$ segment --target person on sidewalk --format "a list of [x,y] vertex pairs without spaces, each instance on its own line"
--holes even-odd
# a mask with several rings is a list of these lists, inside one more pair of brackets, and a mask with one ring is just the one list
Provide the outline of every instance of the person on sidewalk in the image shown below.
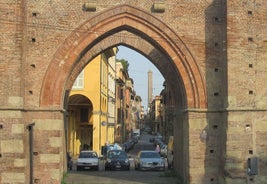
[[157,145],[155,150],[159,153],[160,153],[160,148],[158,144]]

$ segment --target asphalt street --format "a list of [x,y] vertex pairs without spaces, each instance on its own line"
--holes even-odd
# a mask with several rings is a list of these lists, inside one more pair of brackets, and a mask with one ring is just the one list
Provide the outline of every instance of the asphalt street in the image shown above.
[[154,150],[155,148],[153,143],[149,142],[149,139],[152,135],[145,133],[143,133],[138,143],[134,147],[134,149],[130,150],[128,154],[130,157],[131,168],[130,171],[105,171],[104,166],[104,161],[100,161],[99,166],[99,171],[75,171],[75,163],[73,171],[69,171],[63,183],[66,184],[178,184],[177,178],[174,175],[172,170],[168,170],[166,165],[166,171],[136,171],[134,168],[134,159],[136,155],[139,150]]

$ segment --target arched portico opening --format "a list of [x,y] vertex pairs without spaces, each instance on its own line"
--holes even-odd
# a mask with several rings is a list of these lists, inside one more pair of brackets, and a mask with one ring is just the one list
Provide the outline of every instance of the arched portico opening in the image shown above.
[[[71,33],[55,54],[47,71],[42,87],[40,102],[40,107],[63,107],[65,92],[71,89],[71,86],[81,70],[96,56],[107,49],[119,45],[124,45],[133,49],[147,57],[162,73],[166,80],[173,88],[175,96],[175,108],[180,110],[189,109],[197,109],[206,108],[206,99],[205,84],[197,64],[187,47],[175,32],[174,32],[166,25],[161,21],[145,11],[126,5],[121,5],[106,11],[90,19]],[[180,142],[180,149],[184,150],[182,154],[186,154],[185,146],[188,146],[188,125],[183,125],[189,118],[182,115],[176,120],[179,121],[179,136],[184,138]],[[183,169],[188,165],[188,158],[183,155],[186,161],[182,162],[177,162],[180,166],[183,177],[187,177],[187,169]],[[138,41],[130,39],[129,37],[139,40]]]
[[81,149],[85,150],[88,149],[88,150],[92,148],[93,138],[93,122],[89,120],[92,119],[93,113],[93,105],[91,101],[86,96],[79,94],[71,94],[68,101],[68,126],[67,131],[68,129],[67,136],[69,141],[67,141],[68,145],[67,146],[67,151],[73,156],[74,156],[79,154]]

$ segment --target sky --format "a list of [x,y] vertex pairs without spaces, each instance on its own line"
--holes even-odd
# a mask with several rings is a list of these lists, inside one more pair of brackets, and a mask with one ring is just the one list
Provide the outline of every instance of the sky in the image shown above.
[[145,110],[147,110],[148,98],[148,71],[151,70],[152,72],[153,92],[153,96],[159,95],[163,88],[163,85],[164,79],[162,75],[159,71],[152,63],[152,62],[142,55],[135,51],[127,47],[123,46],[119,46],[119,51],[117,54],[117,59],[124,59],[128,61],[129,65],[128,74],[129,72],[129,77],[133,79],[134,83],[134,91],[135,89],[137,95],[139,95],[142,99],[142,106],[143,104]]

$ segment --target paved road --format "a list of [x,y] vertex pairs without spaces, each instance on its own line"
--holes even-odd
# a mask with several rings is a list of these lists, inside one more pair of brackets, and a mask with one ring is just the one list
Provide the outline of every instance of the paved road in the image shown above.
[[178,184],[176,177],[172,176],[173,171],[171,171],[166,168],[166,171],[136,171],[134,168],[134,164],[133,160],[136,154],[140,150],[155,150],[153,143],[148,142],[151,135],[144,133],[141,137],[139,142],[135,145],[134,149],[127,154],[132,157],[131,162],[131,171],[104,171],[104,162],[100,162],[99,171],[69,171],[65,180],[65,184]]

